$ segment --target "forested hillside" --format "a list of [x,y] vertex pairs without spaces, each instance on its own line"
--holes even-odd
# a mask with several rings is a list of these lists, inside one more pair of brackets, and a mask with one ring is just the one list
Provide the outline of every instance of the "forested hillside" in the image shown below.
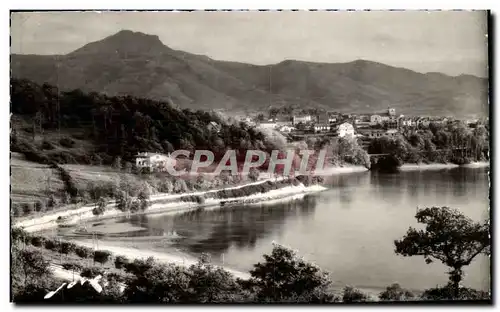
[[[88,163],[99,162],[110,163],[114,157],[119,156],[127,160],[132,160],[135,154],[142,151],[147,151],[167,153],[177,149],[211,149],[219,157],[223,155],[227,149],[245,150],[252,149],[271,150],[276,147],[274,143],[258,130],[243,123],[232,121],[213,112],[184,110],[175,109],[167,102],[128,96],[111,96],[95,93],[85,93],[79,90],[61,92],[55,87],[47,84],[39,85],[27,80],[11,79],[11,111],[20,122],[14,122],[11,135],[12,151],[25,153],[35,161],[44,162],[51,160],[61,163]],[[74,153],[69,149],[62,151],[55,149],[53,145],[72,147],[77,140],[93,143],[85,148],[84,152]],[[60,130],[63,136],[56,143],[51,137]],[[70,133],[76,128],[79,134],[69,138]],[[35,139],[42,137],[42,141],[39,145]]]

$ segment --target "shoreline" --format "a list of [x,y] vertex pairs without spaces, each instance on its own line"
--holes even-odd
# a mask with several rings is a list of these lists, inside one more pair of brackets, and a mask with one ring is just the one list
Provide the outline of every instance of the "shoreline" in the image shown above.
[[[151,205],[146,211],[137,212],[133,214],[180,213],[195,209],[220,207],[228,205],[241,204],[258,204],[270,201],[293,199],[309,193],[322,191],[328,188],[318,185],[312,185],[307,187],[302,184],[295,186],[292,185],[269,191],[265,193],[257,193],[247,196],[224,199],[207,198],[204,204],[200,204],[193,202],[174,201],[169,203],[154,203],[158,201],[179,199],[184,196],[192,196],[203,195],[216,192],[219,190],[212,190],[201,192],[195,192],[179,194],[157,194],[150,199]],[[58,217],[68,217],[73,219],[68,224],[72,226],[83,221],[87,222],[91,222],[130,215],[132,214],[116,209],[114,201],[108,203],[107,209],[102,216],[96,216],[92,214],[92,210],[95,206],[94,204],[88,205],[72,210],[67,210],[37,218],[26,220],[16,223],[16,225],[29,232],[35,232],[50,229],[59,225],[56,221]],[[236,189],[251,185],[255,185],[265,183],[269,181],[281,181],[285,178],[278,178],[276,179],[268,179],[228,188],[226,190]]]
[[[205,204],[199,204],[192,202],[188,202],[174,201],[186,196],[195,196],[211,194],[219,191],[222,189],[215,189],[204,191],[198,191],[180,194],[157,193],[150,196],[151,207],[144,212],[138,212],[134,214],[178,213],[199,208],[212,208],[226,201],[230,205],[234,201],[240,201],[234,204],[268,204],[303,197],[303,193],[316,192],[324,190],[327,188],[317,189],[309,185],[310,190],[300,190],[300,186],[295,190],[289,190],[290,185],[277,190],[272,190],[264,194],[260,193],[245,197],[226,199],[222,200],[210,198],[206,200]],[[23,228],[28,231],[33,232],[39,231],[58,226],[56,222],[58,217],[66,217],[73,218],[73,224],[83,221],[96,221],[104,219],[126,216],[129,214],[120,211],[115,208],[116,204],[113,199],[107,203],[105,214],[97,217],[91,213],[96,204],[87,204],[78,208],[69,210],[60,210],[56,212],[39,217],[35,217],[28,219],[21,220],[15,225]],[[402,172],[451,169],[460,167],[467,168],[482,168],[490,166],[490,162],[476,162],[464,165],[431,163],[433,164],[404,164],[397,169]],[[328,176],[340,174],[346,174],[366,172],[371,170],[362,166],[346,166],[344,167],[327,167],[315,173],[319,176]],[[235,186],[224,188],[226,190],[239,189],[243,187],[260,184],[268,182],[276,182],[283,181],[285,177],[277,177],[275,178],[267,178],[253,182]],[[276,198],[276,191],[285,190],[280,196],[284,198]],[[154,202],[171,200],[174,202],[159,204]],[[265,194],[270,194],[269,198],[265,198]]]
[[441,164],[443,163],[420,164],[404,164],[398,168],[401,172],[402,171],[435,170],[447,169],[460,168],[482,168],[490,166],[490,162],[474,162],[469,164],[461,165],[450,163]]

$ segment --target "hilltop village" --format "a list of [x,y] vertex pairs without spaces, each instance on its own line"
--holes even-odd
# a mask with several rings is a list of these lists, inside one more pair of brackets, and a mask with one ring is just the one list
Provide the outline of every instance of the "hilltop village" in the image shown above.
[[307,110],[284,111],[276,109],[271,109],[266,114],[260,113],[254,116],[250,116],[238,117],[241,121],[264,128],[276,130],[292,138],[299,138],[305,136],[335,136],[339,137],[350,136],[354,136],[363,139],[376,138],[386,136],[395,137],[407,131],[416,131],[428,129],[431,123],[444,125],[455,122],[461,121],[468,125],[469,128],[474,128],[478,123],[487,124],[489,118],[460,120],[449,116],[445,117],[425,116],[406,116],[402,114],[398,115],[395,108],[388,107],[386,111],[380,112],[357,114],[350,114],[335,112],[320,111],[315,109]]

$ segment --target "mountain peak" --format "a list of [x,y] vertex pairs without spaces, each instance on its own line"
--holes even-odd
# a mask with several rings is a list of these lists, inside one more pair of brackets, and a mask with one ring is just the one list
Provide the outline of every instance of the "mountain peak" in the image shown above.
[[162,43],[157,35],[151,35],[140,32],[136,32],[129,30],[122,30],[99,41],[90,43],[71,53],[71,55],[92,54],[117,54],[137,54],[135,53],[146,54],[153,53],[155,54],[163,52],[167,47]]

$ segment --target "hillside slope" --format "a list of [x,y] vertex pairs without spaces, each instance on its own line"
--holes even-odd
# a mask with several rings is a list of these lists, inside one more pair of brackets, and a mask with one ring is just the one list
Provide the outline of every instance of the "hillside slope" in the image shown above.
[[49,83],[65,90],[81,89],[87,92],[101,92],[111,95],[129,95],[167,101],[182,108],[203,109],[225,109],[231,111],[252,111],[265,109],[270,106],[295,105],[309,108],[313,107],[344,112],[368,112],[381,110],[391,106],[396,107],[402,114],[444,115],[463,116],[488,114],[488,80],[468,75],[453,77],[438,73],[421,74],[410,70],[362,60],[336,64],[316,63],[288,60],[272,65],[260,66],[242,63],[218,61],[206,57],[172,49],[166,46],[155,36],[125,30],[96,42],[92,42],[69,54],[53,56],[25,55],[11,55],[12,76],[16,78],[27,78],[40,84]]

